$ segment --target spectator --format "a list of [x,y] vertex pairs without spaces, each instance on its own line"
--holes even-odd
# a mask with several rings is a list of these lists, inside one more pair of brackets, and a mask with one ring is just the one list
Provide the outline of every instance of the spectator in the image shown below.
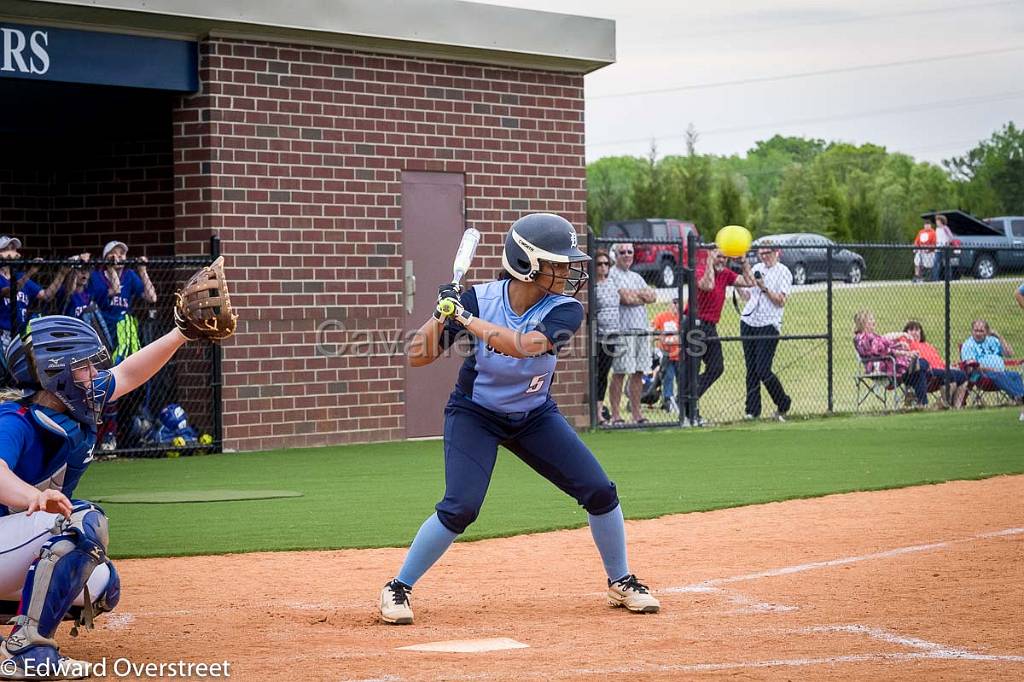
[[88,291],[90,271],[86,269],[91,257],[88,252],[70,257],[76,263],[66,270],[60,288],[57,293],[58,309],[64,315],[81,318],[92,302],[92,298]]
[[608,276],[611,268],[610,256],[605,249],[598,249],[595,255],[595,292],[594,311],[597,327],[596,331],[597,341],[596,363],[597,377],[597,393],[596,398],[599,404],[599,423],[604,426],[610,418],[610,413],[604,403],[608,382],[608,377],[617,348],[617,334],[619,330],[619,312],[620,298],[617,288]]
[[742,313],[740,326],[746,369],[746,419],[756,419],[760,417],[762,405],[760,387],[763,382],[776,406],[775,418],[779,421],[784,421],[792,402],[772,368],[782,324],[784,309],[792,284],[792,275],[789,269],[779,262],[779,251],[768,241],[757,248],[760,262],[751,269],[748,261],[743,262],[743,271],[746,281],[753,282],[753,286],[739,291],[747,301]]
[[114,364],[139,349],[138,332],[138,322],[130,313],[133,304],[140,297],[150,303],[156,303],[157,297],[146,270],[146,257],[140,257],[137,272],[125,269],[124,262],[127,256],[128,248],[122,241],[110,241],[104,247],[103,256],[106,266],[104,271],[97,270],[92,273],[88,287],[88,293],[97,304],[111,336],[108,340]]
[[932,273],[931,277],[932,281],[939,281],[944,279],[943,269],[946,265],[946,254],[943,248],[950,244],[954,237],[953,233],[948,226],[946,217],[942,215],[936,215],[936,224],[935,228],[937,249],[933,263]]
[[1018,288],[1015,293],[1015,298],[1019,306],[1024,310],[1024,282]]
[[927,363],[929,368],[927,373],[930,384],[932,379],[949,385],[949,393],[944,400],[953,408],[958,409],[962,407],[969,387],[968,379],[965,373],[958,369],[949,369],[934,346],[926,341],[925,333],[920,322],[911,319],[903,328],[908,349],[914,352]]
[[[746,269],[742,278],[726,266],[728,261],[719,248],[708,249],[704,258],[699,258],[696,269],[697,285],[697,326],[701,333],[704,350],[697,360],[697,369],[702,362],[705,370],[698,375],[697,397],[698,399],[720,378],[724,371],[724,359],[722,347],[717,328],[725,300],[727,287],[754,287],[753,281],[748,281]],[[699,415],[690,415],[697,425],[704,423]]]
[[[1024,400],[1024,381],[1019,373],[1006,370],[1004,357],[1011,357],[1014,353],[1011,345],[991,328],[985,319],[977,319],[972,322],[972,335],[961,345],[961,359],[970,365],[974,371],[988,379],[999,389],[1011,396],[1018,405]],[[1024,422],[1024,410],[1021,411],[1020,420]]]
[[[47,288],[42,287],[32,279],[39,270],[39,265],[33,265],[25,272],[15,273],[17,289],[17,328],[13,331],[18,334],[28,318],[28,308],[36,301],[47,301],[53,298],[59,288],[66,270],[59,273]],[[11,269],[7,264],[0,267],[0,338],[5,349],[12,336],[11,321],[12,314],[10,301]],[[0,258],[4,261],[22,259],[19,249],[23,245],[17,237],[0,236]]]
[[679,409],[678,403],[673,394],[674,382],[678,378],[679,394],[683,393],[683,378],[684,367],[680,360],[681,341],[679,333],[681,328],[678,307],[679,301],[678,297],[673,297],[672,308],[658,314],[652,322],[653,329],[658,332],[657,341],[658,348],[662,351],[662,396],[661,409],[673,413],[678,413]]
[[925,221],[923,227],[917,234],[914,241],[915,248],[914,255],[914,282],[923,282],[925,272],[931,273],[934,263],[937,238],[936,232],[931,221]]
[[[158,298],[146,270],[146,257],[140,257],[136,272],[125,268],[124,263],[129,249],[124,242],[114,240],[107,243],[102,251],[106,267],[103,271],[98,270],[92,271],[87,290],[98,308],[111,338],[103,340],[109,345],[114,366],[141,347],[137,319],[130,314],[133,303],[140,297],[147,302],[155,303]],[[104,413],[105,419],[98,438],[101,450],[112,451],[117,447],[118,410],[116,403],[108,402]]]
[[867,371],[893,375],[897,381],[913,388],[917,405],[924,406],[928,403],[927,385],[929,365],[916,352],[909,349],[908,344],[900,340],[890,339],[877,333],[875,327],[875,318],[870,311],[862,310],[854,315],[854,342],[857,352],[864,364]]
[[638,424],[646,423],[640,412],[643,372],[651,367],[652,351],[647,332],[649,331],[646,304],[656,301],[655,291],[648,287],[640,275],[630,270],[634,259],[634,248],[632,244],[615,244],[613,248],[615,263],[609,274],[609,278],[618,291],[620,304],[619,313],[620,329],[623,333],[620,351],[613,360],[610,393],[612,423],[617,426],[623,423],[620,413],[621,394],[625,383],[633,421]]

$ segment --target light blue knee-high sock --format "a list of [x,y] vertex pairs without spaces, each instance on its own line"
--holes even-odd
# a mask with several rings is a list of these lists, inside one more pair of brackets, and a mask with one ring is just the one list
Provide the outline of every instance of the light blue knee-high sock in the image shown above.
[[601,515],[588,514],[588,518],[591,532],[600,554],[609,580],[615,581],[629,574],[625,537],[624,518],[620,506],[616,506],[613,510]]
[[444,554],[458,535],[444,526],[435,513],[428,517],[421,526],[412,543],[399,573],[396,577],[401,582],[410,587]]

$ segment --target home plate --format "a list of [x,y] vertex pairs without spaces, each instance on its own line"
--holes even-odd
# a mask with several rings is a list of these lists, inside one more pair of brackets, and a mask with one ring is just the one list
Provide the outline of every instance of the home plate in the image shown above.
[[509,638],[484,638],[486,639],[455,640],[435,642],[399,647],[398,650],[433,652],[472,653],[528,648],[528,645]]

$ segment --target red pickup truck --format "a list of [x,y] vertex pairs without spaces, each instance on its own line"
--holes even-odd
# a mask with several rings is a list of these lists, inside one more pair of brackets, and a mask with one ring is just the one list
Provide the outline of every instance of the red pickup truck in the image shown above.
[[625,241],[642,240],[662,240],[676,242],[672,244],[649,244],[637,243],[634,247],[634,263],[631,269],[637,272],[653,285],[659,287],[673,287],[677,285],[677,277],[680,267],[686,264],[686,239],[688,234],[692,232],[699,238],[699,232],[694,224],[684,221],[673,219],[654,218],[607,222],[603,226],[601,237],[613,239],[621,238]]

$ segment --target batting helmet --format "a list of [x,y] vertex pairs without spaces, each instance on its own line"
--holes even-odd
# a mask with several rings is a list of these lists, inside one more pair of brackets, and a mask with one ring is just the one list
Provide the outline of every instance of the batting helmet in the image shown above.
[[571,294],[567,289],[565,295],[576,296],[588,279],[587,269],[581,265],[591,259],[588,255],[579,250],[577,235],[571,223],[557,215],[546,213],[536,213],[522,217],[512,225],[506,237],[502,258],[504,268],[515,279],[526,282],[536,281],[541,274],[541,263],[570,264],[570,276],[551,275],[553,280],[564,279],[567,286],[572,286]]
[[5,353],[5,361],[16,388],[50,391],[65,405],[70,415],[80,422],[88,424],[101,424],[103,408],[108,399],[109,377],[109,354],[92,327],[82,320],[67,316],[47,316],[30,320],[22,334],[13,338]]

